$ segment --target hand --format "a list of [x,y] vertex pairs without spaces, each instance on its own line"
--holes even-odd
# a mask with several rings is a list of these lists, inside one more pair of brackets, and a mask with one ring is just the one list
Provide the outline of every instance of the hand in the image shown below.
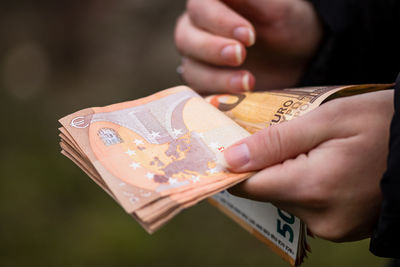
[[[184,58],[182,63],[183,77],[190,86],[198,91],[211,93],[220,92],[238,92],[254,89],[256,80],[258,89],[274,89],[294,86],[299,80],[311,58],[318,47],[322,34],[322,27],[312,6],[307,0],[249,0],[245,1],[235,0],[189,0],[187,4],[187,11],[179,18],[175,31],[175,41],[178,49]],[[245,48],[251,46],[256,43],[253,48]]]
[[389,127],[393,112],[393,90],[389,90],[344,98],[331,101],[303,116],[287,122],[264,129],[232,146],[223,153],[231,170],[238,172],[261,170],[243,183],[232,189],[232,193],[243,197],[270,202],[304,220],[311,232],[322,238],[334,241],[345,241],[358,240],[370,236],[378,216],[381,202],[380,180],[385,170],[388,151]]

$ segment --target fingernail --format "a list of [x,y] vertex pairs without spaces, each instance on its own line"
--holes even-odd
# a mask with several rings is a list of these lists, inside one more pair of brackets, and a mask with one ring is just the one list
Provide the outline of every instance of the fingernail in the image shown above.
[[233,76],[230,81],[230,89],[241,91],[249,91],[250,89],[250,76],[247,72],[245,75],[241,74]]
[[246,91],[250,91],[250,77],[248,73],[247,73],[243,76],[242,81],[243,89]]
[[241,41],[249,46],[252,46],[255,42],[255,34],[253,30],[247,27],[245,27],[241,26],[243,27],[238,27],[234,29],[233,35],[237,40]]
[[241,143],[243,144],[233,146],[229,148],[224,151],[224,157],[228,167],[239,167],[243,166],[249,162],[250,160],[250,152],[248,147],[245,143]]
[[227,61],[231,62],[235,64],[241,64],[242,60],[242,50],[240,45],[238,44],[234,45],[229,45],[225,47],[221,50],[221,56]]

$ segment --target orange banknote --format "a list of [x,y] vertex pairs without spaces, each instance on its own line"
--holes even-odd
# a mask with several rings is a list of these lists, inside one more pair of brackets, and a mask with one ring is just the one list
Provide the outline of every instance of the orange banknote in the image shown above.
[[309,87],[286,89],[258,92],[250,92],[238,94],[223,94],[206,97],[206,100],[235,121],[249,132],[253,133],[270,125],[277,124],[293,119],[313,110],[323,103],[332,99],[364,93],[393,88],[393,84],[368,84],[364,85],[332,86]]
[[248,177],[250,174],[236,174],[228,172],[217,160],[223,149],[250,134],[187,87],[182,86],[165,90],[145,98],[99,108],[91,108],[79,111],[61,119],[61,145],[64,153],[83,169],[129,213],[133,215],[150,233],[156,229],[170,217],[184,208],[192,205],[205,198],[237,183]]

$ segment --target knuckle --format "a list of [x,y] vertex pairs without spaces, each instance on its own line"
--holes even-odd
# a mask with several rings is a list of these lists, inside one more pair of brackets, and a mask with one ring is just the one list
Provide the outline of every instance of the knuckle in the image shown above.
[[311,231],[317,236],[324,239],[335,242],[341,242],[346,241],[350,234],[350,229],[344,225],[347,223],[340,218],[336,218],[332,215],[327,215],[322,217],[319,219],[315,220],[308,225]]
[[286,1],[282,1],[278,3],[277,3],[274,8],[277,15],[277,19],[280,20],[286,19],[290,16],[293,11],[293,5],[290,3]]
[[314,175],[310,174],[305,178],[306,183],[304,183],[303,187],[299,195],[300,200],[305,207],[316,210],[321,210],[329,208],[332,204],[333,201],[334,203],[335,193],[331,188],[328,182],[325,182],[330,179],[320,173]]
[[214,5],[216,1],[196,0],[189,0],[187,3],[187,12],[193,24],[201,28],[208,28],[212,24],[222,26],[226,18],[219,13],[215,11]]
[[332,101],[322,105],[319,109],[314,111],[313,113],[318,122],[325,122],[330,125],[339,125],[343,120],[343,114],[348,114],[348,105],[343,105],[340,101],[336,102],[336,100],[332,100]]
[[301,202],[302,202],[304,206],[314,209],[321,209],[325,208],[329,206],[330,200],[329,193],[328,193],[324,190],[322,190],[317,186],[318,187],[310,188],[304,191],[303,195],[301,197]]
[[283,148],[282,137],[280,132],[276,126],[271,126],[266,129],[264,134],[261,137],[259,141],[259,148],[266,151],[271,158],[275,160],[272,161],[277,162],[283,160]]
[[337,104],[339,105],[331,104],[336,100],[333,100],[333,101],[322,107],[320,111],[321,111],[319,115],[320,115],[321,118],[326,120],[329,121],[335,121],[338,116],[339,116],[338,111],[339,110],[343,110],[340,108],[345,108],[340,106],[340,103]]
[[327,103],[326,104],[324,109],[323,110],[323,116],[328,120],[336,120],[342,118],[343,118],[343,114],[345,114],[349,113],[350,114],[355,112],[353,111],[359,107],[359,105],[349,104],[348,99],[342,98],[337,98],[339,99],[334,99]]
[[188,0],[186,4],[186,9],[188,13],[191,17],[196,15],[197,12],[195,12],[199,9],[201,2],[202,1],[194,0]]
[[289,2],[291,1],[271,1],[269,5],[269,12],[268,14],[269,20],[271,24],[279,24],[283,21],[286,21],[291,15],[293,11],[293,7],[292,3]]

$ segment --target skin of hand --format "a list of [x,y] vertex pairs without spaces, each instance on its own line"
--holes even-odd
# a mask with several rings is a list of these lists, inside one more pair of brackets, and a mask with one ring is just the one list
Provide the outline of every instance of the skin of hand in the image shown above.
[[258,171],[254,176],[229,191],[235,195],[256,200],[270,202],[302,219],[313,234],[325,239],[338,242],[359,240],[370,236],[379,214],[381,201],[380,180],[385,170],[388,151],[390,121],[393,115],[393,90],[388,90],[343,98],[330,101],[311,112],[288,122],[266,128],[226,149],[223,155],[230,170],[237,172]]
[[175,30],[175,43],[183,58],[181,67],[183,79],[193,88],[202,93],[231,92],[239,92],[256,89],[274,89],[294,86],[299,80],[312,57],[318,48],[323,32],[321,24],[313,7],[307,0],[188,0],[186,11],[178,20]]

